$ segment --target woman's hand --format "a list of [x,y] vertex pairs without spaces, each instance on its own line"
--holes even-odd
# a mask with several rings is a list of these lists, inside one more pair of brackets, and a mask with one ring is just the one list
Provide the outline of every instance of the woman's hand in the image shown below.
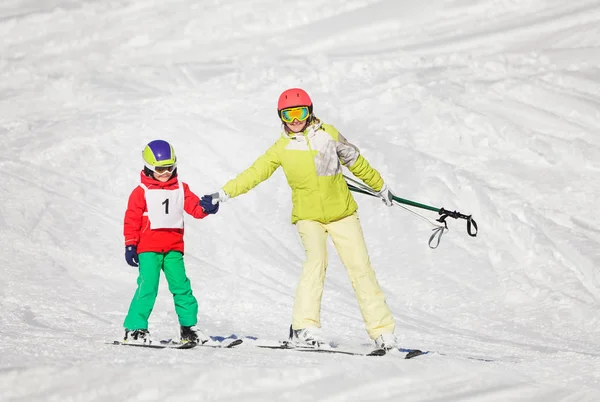
[[383,187],[377,195],[380,197],[386,206],[391,207],[393,204],[393,199],[394,195],[387,185],[387,184],[384,183]]

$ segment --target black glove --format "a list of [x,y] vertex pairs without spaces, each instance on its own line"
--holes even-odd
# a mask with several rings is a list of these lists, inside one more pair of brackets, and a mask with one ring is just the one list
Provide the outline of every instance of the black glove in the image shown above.
[[130,266],[137,267],[139,266],[139,261],[137,251],[137,247],[132,245],[130,246],[126,246],[125,249],[125,257],[126,261]]

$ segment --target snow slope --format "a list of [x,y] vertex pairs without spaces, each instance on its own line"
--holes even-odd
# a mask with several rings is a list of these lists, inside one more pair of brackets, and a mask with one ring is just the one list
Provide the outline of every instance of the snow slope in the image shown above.
[[[0,199],[0,400],[111,401],[115,400],[308,401],[450,401],[595,401],[600,391],[600,275],[599,220],[594,201],[600,196],[600,5],[597,0],[431,0],[427,2],[381,0],[229,1],[154,0],[86,1],[62,0],[4,0],[0,6],[0,168],[4,184]],[[355,195],[374,267],[397,320],[396,333],[403,346],[443,352],[411,360],[308,354],[243,347],[230,350],[159,351],[104,345],[121,335],[123,319],[135,287],[136,272],[123,261],[122,220],[128,195],[138,182],[143,145],[157,137],[170,141],[178,152],[180,177],[199,195],[214,191],[254,161],[279,135],[275,101],[282,90],[299,85],[312,95],[317,116],[338,128],[384,176],[399,197],[474,215],[481,231],[475,239],[466,235],[464,221],[451,221],[438,250],[426,247],[433,226],[399,207],[387,208],[374,198]],[[281,171],[249,193],[227,202],[213,218],[186,221],[186,266],[200,304],[200,326],[209,334],[251,336],[272,340],[286,338],[304,251],[290,222],[290,192]],[[369,342],[345,271],[332,246],[322,311],[323,330],[334,341],[354,348]],[[158,337],[176,337],[178,328],[171,297],[163,280],[149,329]],[[436,219],[434,212],[415,210],[427,218]]]

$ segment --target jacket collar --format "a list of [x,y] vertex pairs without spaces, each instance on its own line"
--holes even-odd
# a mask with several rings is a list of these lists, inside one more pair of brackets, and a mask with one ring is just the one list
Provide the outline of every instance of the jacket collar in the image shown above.
[[296,133],[290,132],[286,130],[285,124],[282,124],[283,131],[282,136],[285,138],[293,139],[297,140],[301,140],[301,137],[312,138],[319,129],[322,124],[318,119],[307,127],[301,132]]

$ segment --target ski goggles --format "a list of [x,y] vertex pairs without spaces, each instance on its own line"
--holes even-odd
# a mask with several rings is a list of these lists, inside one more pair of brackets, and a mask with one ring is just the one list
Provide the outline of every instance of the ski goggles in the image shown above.
[[284,109],[280,111],[280,116],[282,121],[286,123],[290,123],[296,120],[302,122],[308,119],[310,112],[308,106],[302,106],[300,107],[296,107]]
[[155,173],[159,174],[160,175],[164,175],[168,173],[172,173],[175,169],[177,165],[163,166],[149,166],[147,165],[148,168]]

